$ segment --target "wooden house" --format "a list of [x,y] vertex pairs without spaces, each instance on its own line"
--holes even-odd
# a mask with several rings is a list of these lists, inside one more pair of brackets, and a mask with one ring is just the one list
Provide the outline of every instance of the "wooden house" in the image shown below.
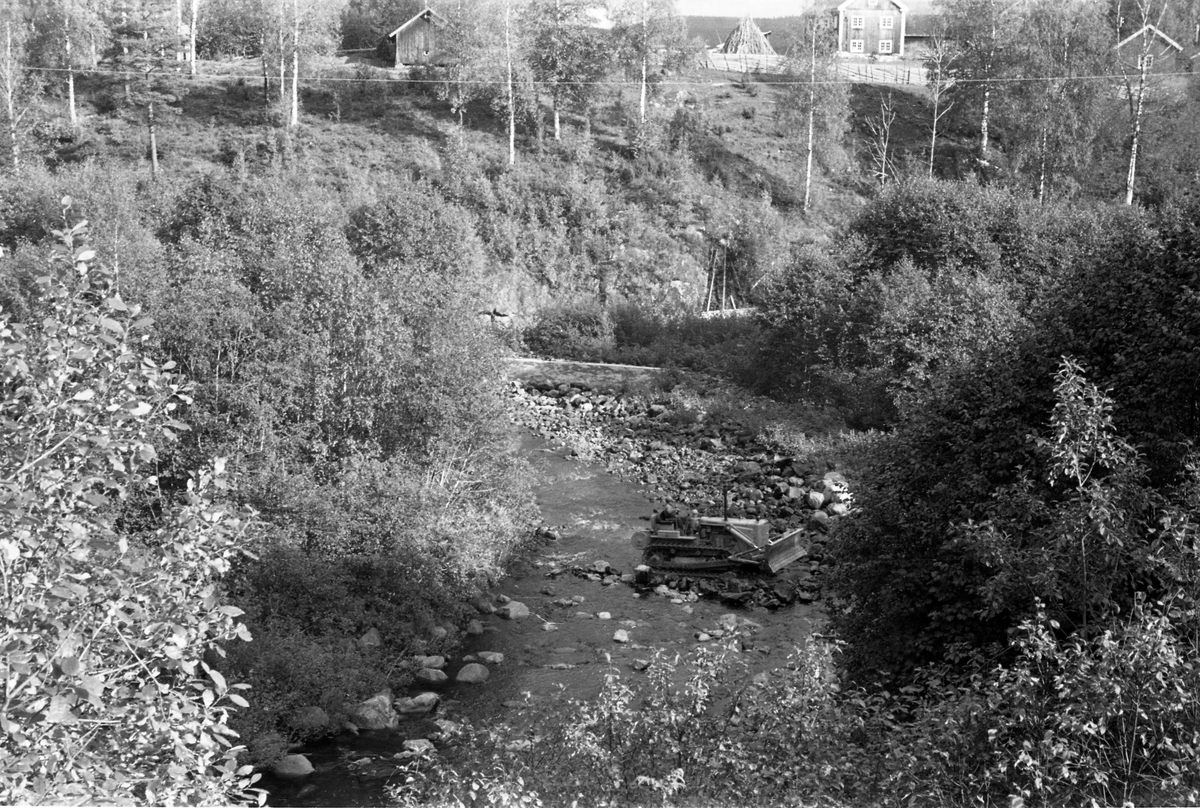
[[905,53],[905,33],[909,9],[906,3],[896,0],[845,0],[837,5],[835,11],[837,22],[838,50],[839,55],[850,57],[903,57]]
[[446,47],[446,39],[450,31],[448,21],[434,10],[427,7],[386,36],[387,48],[391,55],[395,67],[418,65],[445,65],[449,60]]
[[1190,69],[1190,62],[1183,46],[1153,25],[1146,25],[1137,31],[1119,42],[1115,47],[1118,53],[1118,59],[1124,71],[1130,73],[1140,72],[1143,67],[1143,56],[1148,63],[1145,67],[1148,74],[1167,74],[1185,72]]

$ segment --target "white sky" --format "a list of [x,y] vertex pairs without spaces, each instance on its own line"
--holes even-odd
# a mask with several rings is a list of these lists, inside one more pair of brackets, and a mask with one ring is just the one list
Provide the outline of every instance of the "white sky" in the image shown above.
[[761,17],[765,18],[789,16],[802,13],[808,4],[802,0],[737,0],[733,2],[729,0],[677,0],[677,8],[683,16],[737,16],[748,14],[753,17]]
[[[753,17],[781,17],[801,14],[815,2],[826,5],[822,0],[675,0],[679,13],[685,16],[715,16],[734,17],[748,14]],[[908,0],[908,7],[915,12],[926,12],[931,10],[931,0]]]

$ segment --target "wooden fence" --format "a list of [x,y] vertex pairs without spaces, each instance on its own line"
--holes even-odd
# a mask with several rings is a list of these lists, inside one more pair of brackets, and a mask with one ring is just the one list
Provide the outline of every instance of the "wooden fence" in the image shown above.
[[[838,75],[848,81],[856,83],[924,86],[926,82],[926,70],[919,62],[879,62],[839,60],[837,64]],[[711,52],[706,55],[708,68],[733,73],[770,74],[779,75],[787,72],[787,60],[783,56],[775,54],[731,54]],[[802,66],[794,66],[797,75],[803,76]]]

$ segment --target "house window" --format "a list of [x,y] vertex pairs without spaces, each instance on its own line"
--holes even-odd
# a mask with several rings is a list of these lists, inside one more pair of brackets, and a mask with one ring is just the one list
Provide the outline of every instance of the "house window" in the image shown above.
[[884,39],[879,41],[879,54],[892,54],[893,41],[890,39]]
[[854,16],[851,16],[851,29],[863,29],[865,26],[865,20],[864,16],[858,15]]
[[850,42],[850,53],[864,53],[864,41],[860,39],[852,39]]
[[893,29],[894,18],[890,15],[884,15],[880,17],[880,29],[890,30]]
[[1154,60],[1154,54],[1147,54],[1143,56],[1139,55],[1137,62],[1137,68],[1140,70],[1144,69],[1148,71],[1152,68]]

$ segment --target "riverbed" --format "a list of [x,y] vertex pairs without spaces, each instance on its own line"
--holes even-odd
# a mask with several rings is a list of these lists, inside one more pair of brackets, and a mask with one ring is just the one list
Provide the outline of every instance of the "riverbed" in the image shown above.
[[[444,687],[438,714],[483,725],[500,720],[520,726],[525,707],[561,693],[584,700],[600,692],[606,673],[616,669],[622,676],[637,676],[634,668],[657,652],[687,654],[701,642],[697,635],[710,635],[730,609],[716,601],[667,596],[573,574],[571,569],[604,562],[620,573],[632,572],[641,559],[630,539],[634,532],[645,529],[653,507],[654,488],[612,476],[603,465],[575,457],[570,449],[525,434],[520,443],[535,472],[535,493],[544,524],[553,527],[559,538],[514,565],[495,593],[527,605],[531,615],[517,622],[480,614],[485,633],[468,638],[458,655],[448,659],[447,671],[452,677],[466,655],[488,650],[505,654],[484,684]],[[368,806],[386,804],[387,767],[351,765],[367,758],[388,762],[408,737],[419,737],[428,725],[417,721],[394,731],[363,732],[356,736],[347,734],[300,750],[314,764],[314,773],[300,780],[265,779],[262,785],[270,790],[269,804],[280,806]],[[817,604],[799,604],[773,611],[759,608],[734,611],[745,630],[751,671],[780,666],[789,651],[819,624],[822,612]],[[619,630],[626,633],[625,643],[613,639]]]

